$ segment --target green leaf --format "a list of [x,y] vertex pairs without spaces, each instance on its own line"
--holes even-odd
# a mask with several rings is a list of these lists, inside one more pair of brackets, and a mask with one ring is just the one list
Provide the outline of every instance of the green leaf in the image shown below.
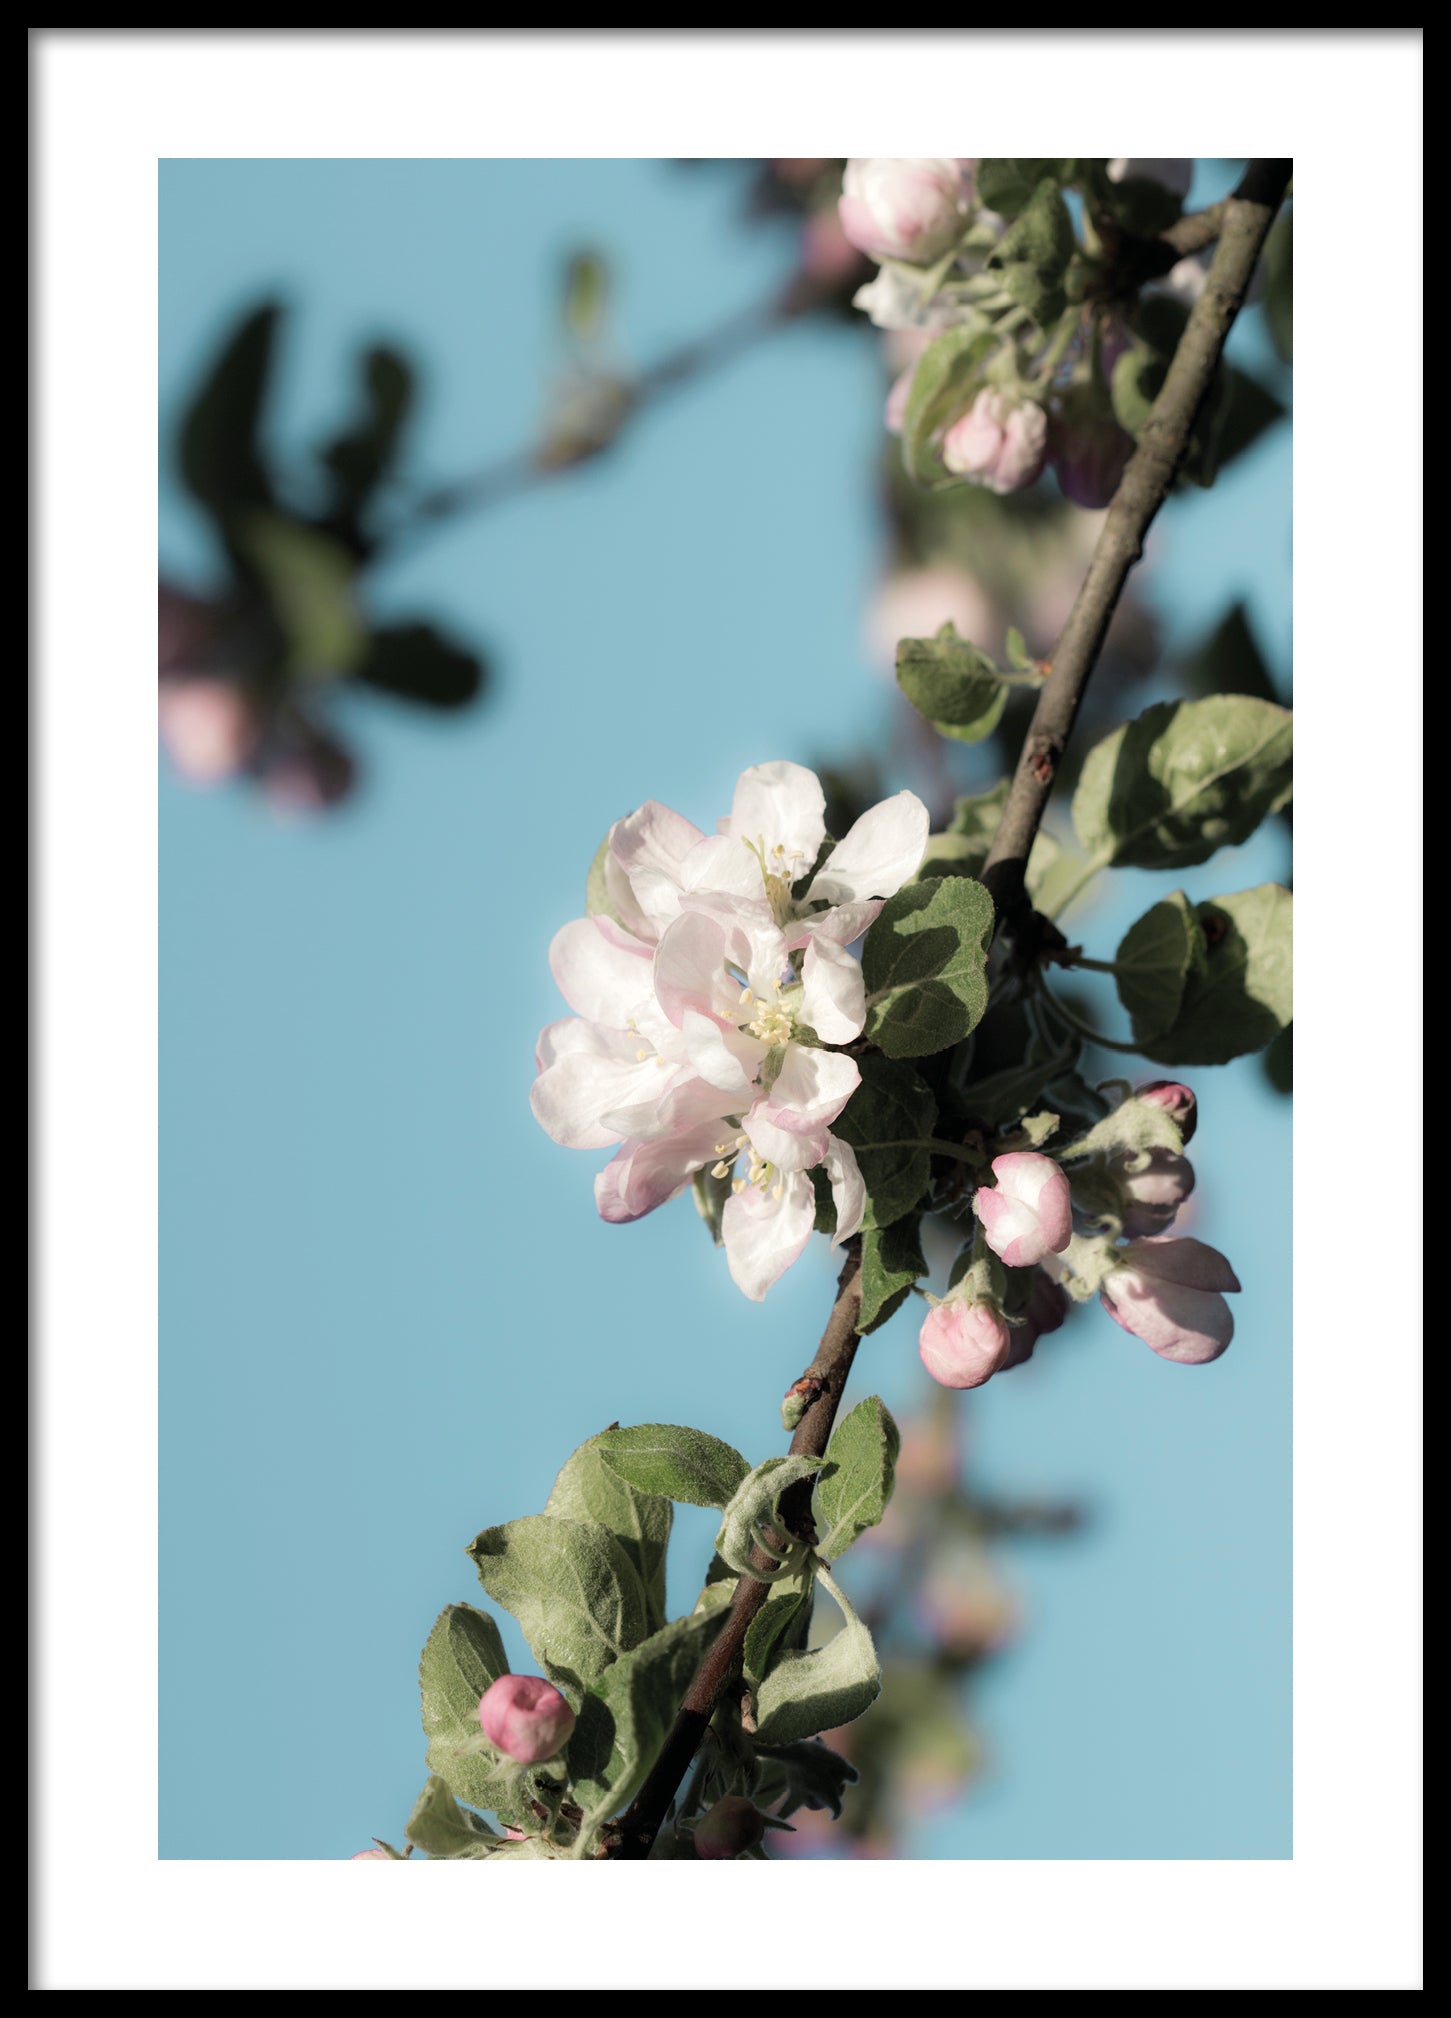
[[405,1839],[432,1859],[477,1859],[489,1856],[495,1845],[504,1840],[488,1827],[481,1818],[459,1805],[443,1778],[435,1774],[429,1778],[417,1799],[405,1829]]
[[903,461],[907,473],[921,481],[931,481],[942,475],[929,454],[932,437],[965,411],[980,386],[982,366],[999,342],[991,328],[971,325],[950,328],[932,340],[915,367],[901,432]]
[[786,1745],[835,1729],[861,1715],[880,1694],[881,1673],[871,1636],[827,1572],[818,1570],[817,1581],[828,1590],[843,1614],[843,1626],[827,1644],[810,1650],[781,1656],[756,1692],[754,1709],[758,1740],[767,1745]]
[[660,1495],[691,1505],[725,1508],[751,1469],[744,1458],[731,1445],[698,1430],[671,1425],[649,1424],[608,1430],[596,1441],[604,1462],[640,1493]]
[[[1005,778],[987,793],[958,798],[952,822],[945,834],[930,836],[917,881],[931,876],[954,874],[980,878],[1009,795],[1011,781]],[[1039,890],[1063,851],[1053,836],[1040,829],[1034,840],[1027,865],[1026,884],[1030,896],[1036,904]]]
[[743,1645],[742,1666],[745,1679],[753,1691],[758,1689],[779,1649],[790,1642],[792,1625],[797,1622],[803,1607],[809,1604],[815,1573],[809,1566],[796,1576],[779,1582],[748,1627]]
[[820,1740],[811,1739],[780,1747],[756,1746],[757,1779],[753,1794],[758,1806],[788,1817],[804,1806],[829,1812],[834,1817],[840,1817],[845,1789],[859,1778],[856,1768]]
[[732,1175],[729,1168],[722,1177],[715,1177],[708,1166],[696,1174],[691,1188],[696,1207],[716,1246],[721,1246],[724,1205],[732,1194]]
[[1150,177],[1132,176],[1113,183],[1105,175],[1096,184],[1096,194],[1102,206],[1125,231],[1140,237],[1153,237],[1171,227],[1182,214],[1183,200],[1178,193]]
[[892,1416],[878,1396],[864,1399],[837,1425],[826,1450],[827,1462],[836,1468],[822,1476],[816,1490],[816,1522],[820,1536],[818,1551],[828,1561],[834,1561],[868,1528],[880,1523],[892,1493],[896,1458],[900,1448],[900,1435]]
[[517,1787],[517,1770],[484,1744],[478,1720],[478,1703],[491,1684],[508,1670],[508,1661],[497,1627],[487,1613],[464,1604],[447,1606],[436,1621],[420,1661],[421,1714],[430,1771],[442,1777],[454,1794],[476,1806],[512,1814]]
[[978,161],[975,176],[975,194],[984,207],[1008,218],[1014,218],[1032,202],[1045,178],[1062,183],[1070,180],[1074,165],[1072,160],[985,158]]
[[384,346],[368,350],[361,362],[361,411],[351,426],[322,450],[320,458],[332,478],[334,501],[330,517],[341,526],[355,530],[363,508],[394,462],[400,438],[412,407],[415,379],[411,365],[402,354]]
[[476,654],[451,642],[428,623],[412,623],[381,627],[372,632],[355,676],[370,687],[414,703],[443,710],[467,706],[479,696],[485,682],[485,668]]
[[1116,362],[1111,376],[1110,391],[1115,416],[1122,427],[1137,441],[1167,376],[1168,361],[1161,353],[1146,344],[1140,344],[1125,352]]
[[591,916],[602,915],[621,923],[618,910],[610,894],[606,873],[606,865],[610,852],[608,831],[596,851],[587,874],[586,889],[586,913]]
[[982,885],[963,877],[945,877],[912,883],[890,898],[866,937],[861,961],[868,1005],[866,1033],[892,1059],[927,1056],[951,1047],[975,1028],[987,1005],[986,958],[994,923],[993,903]]
[[617,1432],[609,1430],[590,1439],[573,1453],[557,1476],[543,1511],[546,1515],[568,1520],[596,1522],[611,1530],[634,1565],[647,1598],[647,1629],[653,1632],[666,1622],[665,1564],[674,1513],[668,1499],[661,1500],[650,1488],[638,1489],[609,1461],[609,1438]]
[[626,1804],[634,1796],[663,1744],[681,1700],[703,1656],[724,1622],[725,1610],[719,1607],[671,1622],[611,1666],[583,1698],[566,1756],[574,1796],[584,1811],[587,1826]]
[[1120,1001],[1132,1020],[1136,1044],[1170,1029],[1177,1017],[1190,971],[1203,962],[1205,951],[1204,934],[1196,915],[1182,889],[1150,908],[1128,931],[1115,954],[1116,983]]
[[1213,470],[1215,474],[1252,445],[1269,428],[1285,417],[1286,410],[1282,401],[1250,375],[1230,366],[1226,371],[1224,399],[1213,438]]
[[960,1079],[954,1072],[965,1117],[989,1128],[1003,1127],[1025,1113],[1063,1072],[1070,1071],[1080,1055],[1081,1045],[1073,1037],[1065,1038],[1061,1048],[1054,1049],[1036,1033],[1031,1038],[1022,1064],[971,1078],[970,1065]]
[[180,471],[185,486],[227,531],[238,516],[272,503],[272,489],[258,438],[262,410],[271,375],[276,332],[281,310],[275,303],[265,303],[242,319],[231,335],[182,419],[180,430]]
[[1094,865],[1182,868],[1206,861],[1220,847],[1244,842],[1267,813],[1281,809],[1290,796],[1293,717],[1285,708],[1246,696],[1218,695],[1196,701],[1160,702],[1098,743],[1088,754],[1073,801],[1073,824]]
[[992,732],[1001,716],[1009,692],[993,660],[974,645],[961,639],[949,621],[930,639],[904,639],[898,642],[896,666],[898,682],[910,703],[946,737],[976,743]]
[[920,1202],[930,1180],[930,1151],[922,1146],[875,1147],[882,1144],[914,1144],[932,1134],[937,1106],[927,1086],[908,1065],[869,1053],[858,1059],[862,1082],[833,1126],[833,1132],[855,1150],[867,1193],[863,1228],[881,1228],[896,1222]]
[[369,634],[356,605],[355,587],[359,567],[355,554],[332,536],[279,513],[258,512],[239,526],[239,541],[258,574],[288,646],[288,666],[299,678],[338,678],[357,670],[369,648]]
[[929,1272],[920,1244],[920,1219],[908,1215],[885,1228],[872,1228],[862,1235],[861,1306],[856,1329],[861,1336],[877,1330],[896,1312],[907,1298],[913,1283]]
[[1202,968],[1190,974],[1174,1026],[1141,1047],[1156,1062],[1177,1065],[1217,1064],[1263,1048],[1284,1030],[1292,1018],[1292,895],[1283,885],[1265,884],[1250,890],[1218,898],[1195,907],[1207,948]]
[[609,272],[604,256],[591,248],[572,253],[566,265],[563,288],[563,316],[566,328],[575,340],[587,344],[598,340],[603,331],[608,304]]
[[1178,1125],[1163,1108],[1129,1097],[1122,1102],[1058,1152],[1061,1162],[1071,1163],[1090,1156],[1114,1157],[1158,1149],[1183,1154],[1183,1137]]
[[648,1606],[638,1573],[623,1544],[603,1525],[539,1515],[527,1517],[482,1531],[468,1549],[486,1591],[517,1618],[534,1655],[546,1673],[576,1707],[583,1690],[602,1675],[607,1667],[647,1636]]
[[1065,310],[1064,275],[1076,246],[1071,216],[1055,180],[1044,178],[1004,234],[985,264],[1000,276],[1004,289],[1042,330],[1056,321]]
[[[769,1582],[795,1573],[802,1548],[780,1517],[780,1500],[787,1489],[819,1473],[828,1461],[823,1457],[793,1454],[768,1458],[747,1474],[726,1504],[714,1547],[725,1563],[736,1572]],[[753,1563],[751,1551],[761,1543],[761,1530],[768,1528],[775,1533],[784,1560],[774,1571]]]
[[1231,693],[1251,696],[1274,703],[1276,699],[1274,687],[1243,602],[1236,601],[1195,653],[1186,671],[1186,680],[1197,694]]

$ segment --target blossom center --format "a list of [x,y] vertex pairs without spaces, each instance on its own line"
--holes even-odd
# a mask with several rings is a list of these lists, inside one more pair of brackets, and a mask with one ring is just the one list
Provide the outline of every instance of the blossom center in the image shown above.
[[742,1149],[747,1150],[749,1160],[745,1177],[734,1177],[731,1190],[738,1195],[748,1188],[755,1188],[764,1195],[769,1194],[779,1202],[784,1194],[784,1177],[772,1162],[762,1159],[745,1134],[741,1134],[714,1145],[721,1159],[712,1169],[712,1176],[719,1180],[730,1172]]

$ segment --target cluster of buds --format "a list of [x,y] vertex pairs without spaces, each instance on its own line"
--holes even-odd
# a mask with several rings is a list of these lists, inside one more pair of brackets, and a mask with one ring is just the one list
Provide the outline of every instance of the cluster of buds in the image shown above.
[[[918,1351],[929,1373],[944,1386],[969,1389],[1029,1357],[1037,1338],[1061,1326],[1069,1303],[1096,1293],[1109,1316],[1166,1360],[1199,1365],[1220,1356],[1233,1337],[1233,1317],[1225,1297],[1241,1287],[1225,1256],[1195,1238],[1168,1232],[1195,1185],[1192,1167],[1182,1151],[1197,1125],[1197,1103],[1191,1089],[1177,1082],[1155,1080],[1131,1097],[1141,1111],[1160,1115],[1164,1138],[1135,1147],[1143,1127],[1124,1129],[1125,1139],[1080,1157],[1072,1144],[1058,1157],[1034,1151],[1009,1152],[991,1162],[992,1185],[980,1185],[973,1199],[978,1235],[945,1299],[928,1296],[929,1312],[921,1327]],[[1134,1119],[1126,1102],[1119,1118]]]

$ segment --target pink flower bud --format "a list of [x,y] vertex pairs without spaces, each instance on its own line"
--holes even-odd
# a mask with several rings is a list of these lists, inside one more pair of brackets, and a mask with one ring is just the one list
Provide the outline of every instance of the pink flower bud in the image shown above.
[[567,1742],[575,1726],[576,1715],[560,1691],[541,1677],[509,1674],[494,1682],[479,1701],[478,1717],[485,1735],[499,1751],[527,1765],[553,1758]]
[[842,228],[852,245],[877,259],[891,258],[928,266],[948,250],[961,231],[969,187],[960,160],[946,158],[869,158],[847,160],[838,212]]
[[847,238],[836,210],[812,211],[803,220],[799,252],[800,270],[811,279],[825,286],[858,277],[866,269],[861,251]]
[[1165,1148],[1155,1148],[1145,1152],[1144,1168],[1131,1170],[1124,1166],[1139,1159],[1126,1152],[1115,1160],[1115,1176],[1121,1192],[1123,1234],[1130,1239],[1164,1233],[1172,1225],[1180,1206],[1194,1190],[1194,1171],[1188,1159]]
[[697,1857],[707,1860],[733,1859],[759,1844],[764,1833],[765,1818],[748,1798],[741,1796],[727,1796],[717,1801],[695,1826],[694,1843]]
[[930,1376],[945,1387],[968,1390],[984,1383],[1006,1362],[1011,1346],[1011,1334],[1005,1319],[988,1303],[950,1299],[931,1308],[919,1334],[919,1357]]
[[1136,1098],[1162,1108],[1177,1122],[1185,1146],[1193,1138],[1197,1124],[1197,1100],[1191,1089],[1179,1082],[1156,1081],[1147,1083],[1136,1090]]
[[247,763],[259,740],[260,726],[251,704],[238,687],[226,680],[208,677],[163,679],[158,687],[158,720],[161,739],[179,774],[194,784],[213,784],[235,775]]
[[1118,424],[1107,396],[1092,386],[1083,384],[1070,387],[1055,403],[1048,454],[1064,495],[1072,502],[1091,511],[1105,508],[1112,500],[1135,447],[1132,437]]
[[384,1849],[374,1848],[353,1854],[349,1861],[362,1861],[371,1860],[394,1861]]
[[1014,401],[1006,392],[987,387],[978,394],[969,410],[947,429],[940,444],[943,462],[950,473],[964,477],[1000,495],[1029,486],[1041,473],[1047,457],[1048,419],[1044,409],[1031,401]]
[[1223,1292],[1238,1292],[1241,1286],[1227,1258],[1208,1245],[1190,1237],[1162,1236],[1132,1241],[1122,1252],[1123,1258],[1104,1283],[1100,1300],[1116,1322],[1148,1344],[1159,1356],[1187,1364],[1203,1363],[1219,1357],[1233,1337],[1233,1318]]
[[979,1187],[973,1205],[989,1246],[1008,1267],[1035,1266],[1050,1252],[1061,1252],[1067,1247],[1072,1231],[1070,1186],[1066,1175],[1052,1158],[1033,1152],[1012,1152],[993,1159],[992,1167],[996,1188]]

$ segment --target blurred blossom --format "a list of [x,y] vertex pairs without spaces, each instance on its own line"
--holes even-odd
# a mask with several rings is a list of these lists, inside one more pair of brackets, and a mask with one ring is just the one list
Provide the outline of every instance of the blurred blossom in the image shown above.
[[1017,1631],[1021,1610],[1011,1594],[994,1575],[988,1553],[979,1544],[963,1543],[945,1549],[935,1557],[917,1593],[916,1613],[921,1627],[936,1644],[959,1659],[972,1659],[997,1650]]
[[872,257],[929,265],[948,250],[961,231],[971,186],[962,163],[954,158],[854,158],[847,161],[839,210],[843,230],[854,245]]
[[898,641],[904,638],[930,638],[949,621],[961,637],[990,649],[988,641],[997,639],[1002,620],[989,594],[975,577],[958,568],[938,566],[903,570],[888,577],[879,585],[868,613],[868,636],[871,656],[890,672],[895,670]]
[[832,158],[781,158],[769,160],[768,167],[776,179],[792,187],[801,187],[810,184],[834,164]]
[[803,220],[799,254],[801,270],[813,280],[828,284],[847,280],[864,265],[862,254],[846,236],[834,209],[810,212]]
[[198,669],[216,614],[215,605],[188,595],[162,580],[158,584],[158,670],[161,675]]
[[1090,510],[1104,510],[1112,500],[1135,447],[1134,439],[1117,423],[1109,397],[1099,386],[1077,383],[1059,395],[1053,402],[1049,439],[1049,459],[1064,495],[1073,503]]
[[160,737],[178,774],[195,785],[212,785],[234,776],[246,766],[259,742],[260,726],[253,705],[236,685],[219,678],[200,676],[188,678],[168,677],[159,682],[158,717]]
[[969,410],[944,431],[941,446],[942,459],[947,470],[1001,496],[1026,487],[1037,479],[1047,459],[1048,417],[1043,408],[1030,400],[1015,400],[997,388],[986,388],[978,394]]
[[341,802],[351,792],[355,779],[355,765],[349,753],[327,733],[294,715],[285,725],[274,725],[260,760],[264,793],[273,810],[287,818],[314,814]]

